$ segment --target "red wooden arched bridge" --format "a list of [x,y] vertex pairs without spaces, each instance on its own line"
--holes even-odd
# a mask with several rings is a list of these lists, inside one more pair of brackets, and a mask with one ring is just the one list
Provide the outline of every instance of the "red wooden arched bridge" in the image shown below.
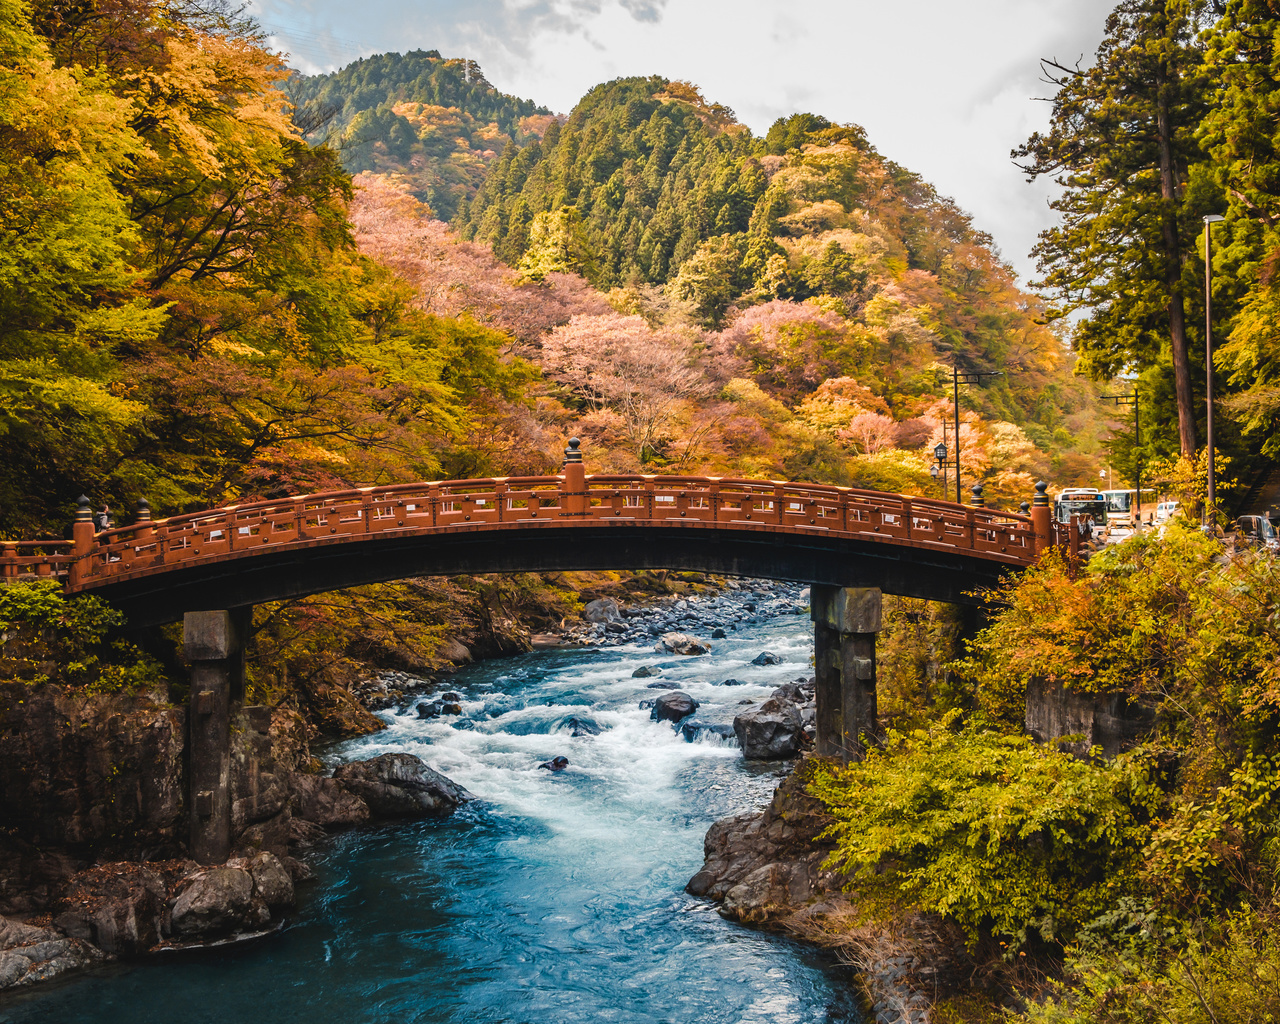
[[95,533],[87,504],[80,508],[71,541],[0,541],[0,575],[6,578],[49,576],[64,579],[69,593],[99,593],[122,608],[135,626],[180,620],[186,611],[238,607],[363,584],[415,576],[483,572],[661,568],[698,570],[844,586],[876,586],[889,593],[965,602],[971,590],[997,582],[1004,573],[1028,566],[1047,545],[1066,542],[1067,530],[1052,522],[1042,486],[1030,514],[1009,513],[925,498],[825,485],[708,477],[636,475],[587,475],[574,445],[561,475],[415,483],[321,493],[219,508],[152,521],[143,509],[134,524]]

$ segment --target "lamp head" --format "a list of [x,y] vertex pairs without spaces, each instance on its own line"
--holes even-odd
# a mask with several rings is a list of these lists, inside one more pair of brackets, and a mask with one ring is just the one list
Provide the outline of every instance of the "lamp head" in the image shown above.
[[1221,215],[1212,214],[1203,216],[1203,220],[1206,225],[1224,221],[1225,217]]
[[939,463],[947,461],[948,449],[945,443],[939,443],[934,450],[935,457]]

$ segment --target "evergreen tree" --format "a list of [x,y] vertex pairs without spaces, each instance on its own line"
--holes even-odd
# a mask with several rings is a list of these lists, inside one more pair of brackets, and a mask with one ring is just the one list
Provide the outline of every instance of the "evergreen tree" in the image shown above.
[[1080,369],[1100,379],[1168,358],[1174,371],[1180,449],[1190,455],[1197,446],[1185,296],[1195,294],[1197,268],[1187,258],[1200,226],[1200,196],[1189,186],[1205,158],[1195,135],[1207,108],[1207,82],[1202,48],[1195,42],[1204,10],[1198,0],[1123,0],[1108,18],[1105,37],[1090,68],[1069,67],[1053,60],[1041,63],[1050,82],[1058,87],[1049,134],[1035,134],[1012,154],[1031,178],[1052,174],[1065,191],[1052,205],[1062,216],[1062,224],[1043,232],[1035,251],[1046,285],[1062,299],[1057,314],[1089,311],[1074,333]]

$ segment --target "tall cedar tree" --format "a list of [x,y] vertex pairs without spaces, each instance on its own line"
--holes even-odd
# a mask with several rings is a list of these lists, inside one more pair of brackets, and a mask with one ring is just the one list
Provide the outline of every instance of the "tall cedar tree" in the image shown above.
[[1203,159],[1195,134],[1208,105],[1203,55],[1195,40],[1204,6],[1197,0],[1124,0],[1111,14],[1094,65],[1086,70],[1046,59],[1041,63],[1048,81],[1058,87],[1049,134],[1036,133],[1012,154],[1031,180],[1050,173],[1065,191],[1051,206],[1063,216],[1062,224],[1044,231],[1034,251],[1046,285],[1061,297],[1060,315],[1089,310],[1074,334],[1082,371],[1106,380],[1127,368],[1152,366],[1168,348],[1174,369],[1180,448],[1187,455],[1198,447],[1183,295],[1195,285],[1184,280],[1188,253],[1199,225],[1186,199],[1192,168]]
[[1214,160],[1216,175],[1229,201],[1228,222],[1219,229],[1215,254],[1214,309],[1221,309],[1227,288],[1244,293],[1229,338],[1219,351],[1219,364],[1231,374],[1229,383],[1243,389],[1224,403],[1249,433],[1262,440],[1264,453],[1280,457],[1280,274],[1280,107],[1280,5],[1271,0],[1234,0],[1213,30],[1206,35],[1208,62],[1219,85],[1218,99],[1205,121],[1201,139]]

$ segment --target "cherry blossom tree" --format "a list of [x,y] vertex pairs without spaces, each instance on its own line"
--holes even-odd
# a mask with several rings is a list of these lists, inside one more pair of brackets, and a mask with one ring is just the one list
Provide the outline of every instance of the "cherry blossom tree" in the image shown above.
[[689,345],[676,331],[652,329],[642,317],[611,313],[593,316],[579,315],[552,331],[543,343],[543,364],[547,374],[586,401],[595,410],[609,410],[621,417],[627,444],[642,464],[653,456],[663,438],[665,429],[685,402],[710,395],[712,384],[691,363]]

